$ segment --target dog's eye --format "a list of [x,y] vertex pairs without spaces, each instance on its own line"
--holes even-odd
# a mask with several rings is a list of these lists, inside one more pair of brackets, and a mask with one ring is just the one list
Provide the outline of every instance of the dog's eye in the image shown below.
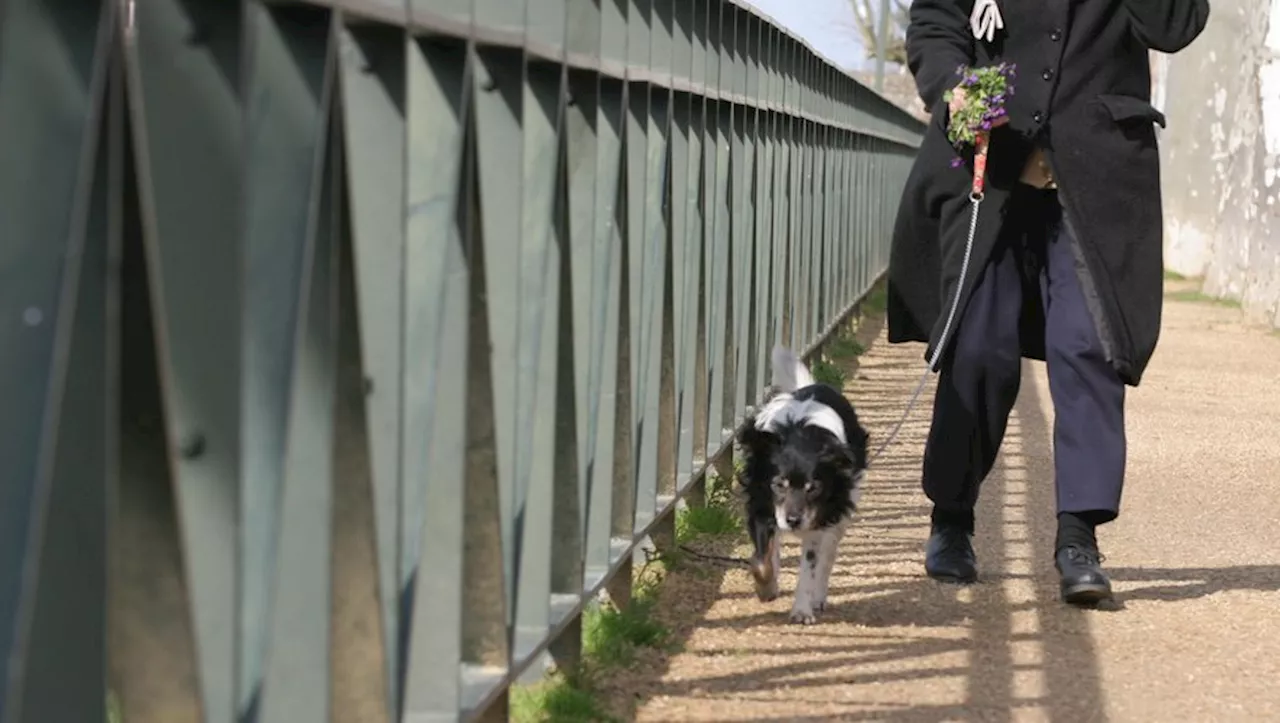
[[775,478],[772,482],[772,487],[776,490],[782,490],[788,488],[788,480],[781,478]]
[[810,480],[805,483],[804,490],[807,492],[812,492],[816,490],[817,486],[814,481]]

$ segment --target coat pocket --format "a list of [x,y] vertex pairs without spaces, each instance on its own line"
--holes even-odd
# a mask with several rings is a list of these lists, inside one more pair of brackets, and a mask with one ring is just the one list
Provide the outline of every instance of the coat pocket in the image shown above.
[[1097,101],[1116,124],[1134,121],[1144,121],[1157,124],[1162,128],[1166,127],[1166,116],[1148,102],[1138,97],[1122,95],[1098,95]]

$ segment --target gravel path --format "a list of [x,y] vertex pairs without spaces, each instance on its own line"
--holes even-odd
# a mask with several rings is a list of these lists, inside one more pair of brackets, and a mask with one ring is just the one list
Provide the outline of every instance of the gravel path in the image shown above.
[[[896,444],[871,474],[861,516],[843,545],[831,586],[834,606],[811,628],[786,624],[797,548],[784,549],[783,597],[769,605],[756,602],[745,571],[697,570],[674,574],[664,586],[661,616],[674,625],[683,645],[677,654],[650,653],[606,687],[611,698],[639,706],[632,719],[643,721],[1084,721],[1280,721],[1280,411],[1280,337],[1244,325],[1239,310],[1208,304],[1169,301],[1162,339],[1144,384],[1129,400],[1130,467],[1123,515],[1099,535],[1120,601],[1115,610],[1081,611],[1060,604],[1052,565],[1053,501],[1051,454],[1052,407],[1041,364],[1030,364],[998,468],[984,486],[976,541],[983,581],[968,588],[943,586],[924,579],[921,562],[929,509],[917,483],[929,403],[922,402]],[[919,346],[888,346],[881,338],[864,356],[848,390],[876,440],[887,434],[922,367]]]

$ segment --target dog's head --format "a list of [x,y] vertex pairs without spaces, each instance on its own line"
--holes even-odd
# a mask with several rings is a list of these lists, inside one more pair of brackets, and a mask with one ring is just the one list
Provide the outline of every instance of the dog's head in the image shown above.
[[867,432],[856,424],[854,429],[843,429],[847,442],[843,441],[827,426],[815,423],[811,416],[797,415],[763,426],[757,417],[750,418],[739,436],[739,443],[746,459],[743,480],[750,515],[757,520],[772,518],[778,529],[799,532],[822,528],[837,523],[854,510],[860,496],[862,476],[867,465]]

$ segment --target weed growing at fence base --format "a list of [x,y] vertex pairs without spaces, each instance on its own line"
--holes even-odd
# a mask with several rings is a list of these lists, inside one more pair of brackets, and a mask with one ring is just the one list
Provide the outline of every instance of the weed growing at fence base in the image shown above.
[[881,280],[875,284],[863,300],[859,307],[858,312],[859,318],[864,318],[870,316],[881,316],[887,311],[887,285],[885,281]]
[[530,723],[537,721],[576,723],[613,723],[614,719],[604,712],[592,692],[560,680],[551,680],[537,685],[512,688],[511,720],[520,723]]
[[[678,511],[675,523],[677,544],[684,544],[703,536],[718,537],[742,534],[743,525],[736,498],[732,490],[732,481],[721,480],[713,470],[708,470],[705,479],[705,505],[687,507]],[[741,473],[742,457],[735,457],[736,472]]]
[[845,374],[841,369],[825,359],[817,358],[811,362],[811,371],[815,381],[819,383],[826,384],[837,389],[843,389],[845,380]]
[[[656,556],[635,575],[631,602],[623,609],[608,603],[593,605],[583,612],[582,626],[583,642],[582,661],[575,671],[557,671],[544,682],[531,686],[517,686],[512,689],[511,720],[517,723],[621,723],[616,717],[609,714],[595,691],[595,681],[603,673],[623,668],[633,661],[641,648],[664,648],[671,644],[669,630],[653,616],[659,586],[666,573],[681,562],[678,551],[669,555]],[[681,544],[709,537],[741,536],[742,528],[730,482],[721,481],[708,470],[706,488],[706,504],[678,510],[675,521],[676,541]]]
[[655,602],[653,590],[645,589],[641,595],[634,596],[629,605],[621,609],[603,605],[594,609],[583,618],[584,655],[597,666],[605,667],[622,665],[631,661],[638,647],[658,647],[667,639],[668,631],[650,616]]
[[845,361],[859,356],[864,353],[865,349],[859,340],[850,333],[846,332],[835,335],[824,350],[825,356],[835,361]]
[[741,528],[740,518],[734,511],[720,505],[710,505],[701,507],[690,507],[677,517],[676,526],[676,538],[678,543],[685,543],[704,535],[718,536],[738,533]]
[[[866,348],[857,335],[858,327],[855,319],[837,329],[822,347],[819,354],[811,360],[811,370],[815,381],[829,385],[838,389],[843,389],[847,378],[847,370],[852,362],[865,353]],[[864,302],[859,316],[878,313],[877,309],[884,304],[883,293],[877,294],[873,291]]]
[[516,723],[621,723],[608,713],[594,692],[594,678],[606,669],[625,665],[632,660],[638,647],[660,647],[668,639],[668,630],[651,617],[657,579],[643,571],[635,585],[630,603],[623,609],[608,603],[593,605],[582,612],[582,662],[576,670],[558,671],[537,685],[512,687],[510,719]]

